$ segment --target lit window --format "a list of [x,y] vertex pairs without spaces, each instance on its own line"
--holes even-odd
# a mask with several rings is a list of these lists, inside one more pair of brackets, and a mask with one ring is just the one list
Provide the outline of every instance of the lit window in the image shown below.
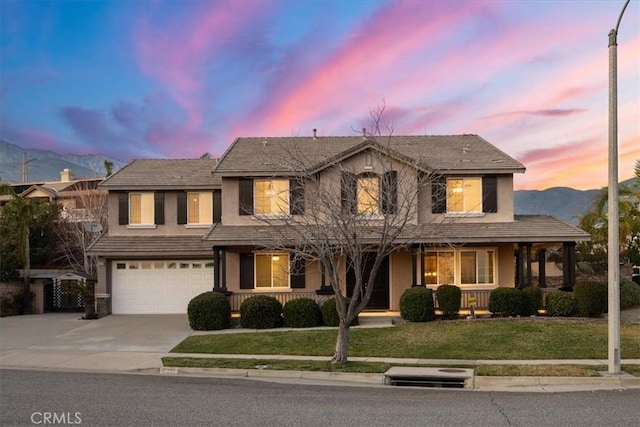
[[188,193],[187,197],[188,199],[188,224],[212,224],[212,193],[208,192],[204,192],[202,193]]
[[130,224],[147,225],[154,225],[154,193],[131,193],[129,196],[130,200],[129,221]]
[[462,251],[460,260],[461,268],[461,284],[494,284],[494,251],[490,250],[479,250],[477,251]]
[[255,272],[256,288],[264,288],[289,287],[289,254],[283,253],[278,253],[274,254],[255,254]]
[[259,215],[289,215],[289,180],[280,180],[255,180],[255,198],[254,203],[255,209],[255,213]]
[[447,212],[459,213],[472,212],[482,212],[482,178],[457,178],[447,180]]
[[455,283],[454,264],[454,253],[449,251],[444,251],[440,252],[434,251],[432,252],[426,252],[424,256],[424,283],[428,285],[447,284],[451,284]]
[[380,213],[378,204],[379,194],[379,177],[375,176],[360,176],[357,180],[357,193],[356,195],[358,203],[357,207],[359,215],[360,214],[378,215]]

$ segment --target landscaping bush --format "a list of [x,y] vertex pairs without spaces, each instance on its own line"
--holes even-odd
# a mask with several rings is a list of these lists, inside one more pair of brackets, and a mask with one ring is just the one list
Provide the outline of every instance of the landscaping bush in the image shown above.
[[547,295],[546,304],[546,311],[548,316],[558,316],[565,317],[573,315],[576,311],[576,301],[572,292],[558,291],[553,291]]
[[489,311],[494,314],[505,317],[519,315],[522,311],[522,294],[519,289],[515,288],[498,287],[491,291],[489,301]]
[[578,314],[582,316],[591,317],[599,317],[607,311],[608,297],[608,287],[606,283],[589,281],[583,281],[575,284],[573,293],[576,300]]
[[411,322],[425,322],[433,320],[435,317],[435,310],[432,290],[424,287],[415,287],[407,289],[401,296],[400,301],[400,313],[402,318]]
[[436,297],[438,302],[438,306],[441,311],[444,318],[457,318],[461,305],[461,292],[460,288],[454,285],[441,285],[436,290]]
[[538,309],[542,307],[542,292],[540,288],[536,286],[527,286],[521,290],[522,308],[520,314],[524,316],[538,315]]
[[620,280],[620,308],[623,309],[640,306],[640,285],[626,279]]
[[193,298],[188,305],[188,316],[190,327],[194,330],[218,330],[230,327],[231,311],[231,307],[226,295],[216,292],[205,292]]
[[240,307],[240,325],[242,328],[257,329],[265,329],[279,327],[282,323],[282,305],[275,297],[264,295],[258,295],[247,298],[243,301]]
[[283,311],[284,323],[286,327],[301,328],[314,327],[319,325],[321,320],[320,310],[316,302],[309,298],[299,298],[288,301],[284,306]]
[[[331,297],[322,304],[321,311],[323,324],[327,326],[339,326],[339,317],[337,312],[336,301],[336,297]],[[355,326],[359,324],[358,316],[356,316],[351,323],[350,326]],[[349,304],[351,299],[347,298],[345,300],[345,304]]]

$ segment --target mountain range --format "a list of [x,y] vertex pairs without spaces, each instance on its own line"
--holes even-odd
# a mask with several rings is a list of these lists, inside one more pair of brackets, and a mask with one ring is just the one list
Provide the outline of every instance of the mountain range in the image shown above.
[[[126,164],[119,160],[107,157],[101,154],[87,155],[60,154],[50,151],[34,149],[23,149],[16,145],[0,140],[0,182],[22,182],[24,154],[26,153],[28,172],[27,182],[42,181],[54,181],[60,179],[60,172],[64,169],[70,169],[76,178],[85,178],[97,176],[105,176],[104,160],[113,161],[113,172],[119,169]],[[556,187],[543,190],[523,190],[515,191],[514,202],[516,214],[531,214],[550,215],[574,225],[578,224],[578,218],[588,211],[597,196],[599,189],[585,190],[578,190],[566,187]],[[623,182],[631,184],[633,179]]]

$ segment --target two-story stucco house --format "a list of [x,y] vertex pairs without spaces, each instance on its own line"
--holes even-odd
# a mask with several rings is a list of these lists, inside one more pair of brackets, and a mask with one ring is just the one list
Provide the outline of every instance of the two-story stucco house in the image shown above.
[[[109,191],[110,215],[109,231],[91,249],[99,257],[98,298],[114,313],[156,313],[185,312],[190,298],[207,289],[227,292],[236,311],[244,298],[261,292],[274,295],[284,302],[297,297],[311,297],[332,293],[320,264],[308,260],[291,269],[293,258],[284,246],[274,244],[293,224],[287,219],[315,215],[313,192],[323,186],[341,202],[344,215],[365,216],[375,224],[387,215],[399,215],[405,207],[409,213],[402,232],[410,243],[389,254],[380,267],[369,309],[398,311],[400,295],[411,286],[453,284],[462,288],[464,297],[475,296],[480,307],[487,304],[489,290],[499,286],[511,287],[531,284],[533,250],[544,259],[545,248],[563,247],[564,284],[571,287],[575,279],[575,243],[590,239],[582,230],[547,216],[514,215],[513,174],[525,172],[524,166],[477,135],[431,136],[393,136],[380,141],[368,136],[322,137],[314,137],[237,138],[220,160],[140,160],[132,162],[100,185]],[[353,276],[346,267],[340,272],[347,295],[353,288]],[[415,202],[407,203],[408,194],[415,194]],[[292,247],[303,242],[290,241]]]

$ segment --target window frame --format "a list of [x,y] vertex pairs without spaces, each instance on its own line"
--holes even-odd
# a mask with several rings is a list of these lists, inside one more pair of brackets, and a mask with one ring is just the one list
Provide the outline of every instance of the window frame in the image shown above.
[[[137,227],[146,227],[155,226],[155,197],[154,192],[128,192],[128,226]],[[133,222],[133,216],[134,204],[132,200],[134,196],[139,196],[140,198],[139,202],[140,218],[139,222]],[[150,217],[151,222],[142,222],[149,217]],[[150,207],[144,208],[145,203],[150,205]],[[147,209],[151,210],[150,214],[147,213]]]
[[[483,181],[482,177],[477,177],[446,177],[446,213],[450,215],[483,215]],[[462,198],[461,202],[462,206],[460,210],[454,210],[451,201],[453,195],[450,193],[454,192],[452,185],[453,181],[461,181],[460,191],[462,194]],[[478,200],[470,201],[471,195],[465,190],[467,187],[466,182],[472,182],[477,183],[478,187],[476,190]],[[470,202],[473,206],[469,207],[467,206]]]
[[[253,257],[254,265],[254,276],[253,291],[261,291],[272,292],[275,290],[292,290],[291,286],[290,253],[286,252],[255,252]],[[282,262],[284,266],[286,262],[286,269],[285,276],[286,286],[274,286],[274,272],[273,263],[269,262],[269,278],[270,286],[258,286],[259,274],[258,275],[259,262],[259,258],[264,258],[269,257],[272,262],[273,260],[274,257],[283,257]]]
[[[441,248],[434,248],[430,250],[425,250],[421,252],[423,269],[422,274],[422,284],[428,287],[436,288],[441,285],[446,284],[452,284],[463,289],[467,288],[478,289],[492,289],[496,287],[499,282],[499,269],[498,260],[499,252],[497,247],[463,247],[451,249]],[[429,253],[453,253],[453,283],[440,283],[438,279],[440,278],[439,264],[439,260],[436,258],[436,279],[439,283],[427,283],[427,262],[426,258]],[[472,252],[475,256],[475,283],[463,283],[463,253]],[[478,253],[490,253],[492,254],[489,260],[488,271],[492,280],[482,284],[479,280],[481,272],[479,265]]]
[[[253,180],[253,216],[258,217],[271,218],[286,217],[290,216],[291,195],[290,194],[290,180],[286,178],[257,178]],[[259,190],[258,185],[268,183],[273,190],[275,194],[268,195]],[[263,204],[259,202],[259,198],[269,201],[270,212],[260,212]],[[277,191],[275,183],[287,187]],[[285,200],[279,198],[283,193],[285,196]]]
[[[187,192],[186,215],[186,226],[195,226],[204,225],[208,226],[212,224],[214,215],[213,210],[213,192],[201,192],[191,191]],[[198,222],[192,222],[191,219],[192,210],[191,209],[191,196],[198,195]],[[206,221],[202,222],[203,213],[203,209],[206,216],[207,209],[203,208],[204,202],[203,204],[201,199],[203,195],[208,196],[209,200],[208,213],[209,214],[208,218],[205,218]]]
[[[356,211],[358,216],[373,217],[379,217],[382,215],[381,202],[381,190],[382,192],[381,183],[382,185],[381,178],[378,174],[372,173],[364,173],[356,176]],[[365,187],[368,185],[361,185],[365,180],[375,184],[375,188],[370,190]],[[367,204],[363,204],[361,200],[361,195],[370,198]],[[369,193],[373,192],[377,193],[374,195]],[[361,208],[366,205],[365,209]]]

